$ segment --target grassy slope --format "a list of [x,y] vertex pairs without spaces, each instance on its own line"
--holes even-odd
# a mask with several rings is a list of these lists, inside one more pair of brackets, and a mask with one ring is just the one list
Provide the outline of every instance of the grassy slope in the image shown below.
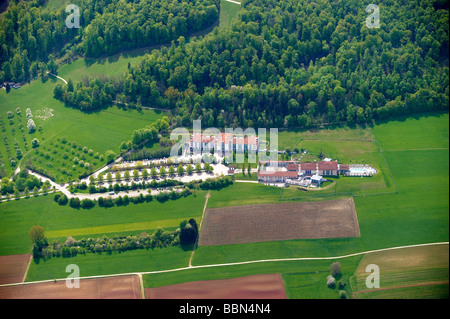
[[233,19],[237,14],[241,6],[237,4],[221,0],[220,7],[220,12],[219,21],[220,19],[219,26],[222,27],[226,27],[230,26]]
[[[18,90],[12,90],[8,95],[4,90],[0,90],[0,116],[4,117],[8,133],[10,130],[6,115],[7,110],[15,112],[16,107],[20,107],[24,118],[26,108],[30,108],[34,116],[34,120],[37,127],[42,126],[43,131],[42,136],[38,131],[32,134],[24,133],[29,140],[27,144],[31,145],[31,139],[37,137],[43,145],[64,136],[70,141],[74,141],[103,154],[109,149],[118,151],[120,142],[130,139],[132,132],[137,128],[142,128],[164,115],[160,112],[145,110],[138,112],[134,110],[123,110],[116,107],[110,107],[95,113],[84,113],[72,108],[66,107],[59,101],[53,99],[53,90],[57,80],[51,78],[44,83],[40,80],[36,80]],[[52,108],[54,116],[46,120],[35,117],[37,111],[46,108]],[[5,147],[2,142],[0,149],[7,171],[10,169]],[[12,147],[12,137],[10,143]]]
[[197,197],[192,196],[174,201],[168,201],[164,203],[160,203],[155,200],[151,203],[133,204],[124,207],[102,208],[97,206],[89,210],[73,209],[67,206],[60,206],[54,202],[51,195],[1,203],[0,208],[1,219],[0,228],[0,255],[28,253],[31,249],[31,244],[28,233],[32,225],[38,224],[44,227],[47,236],[50,240],[57,239],[64,239],[70,236],[80,239],[84,237],[100,237],[104,234],[113,232],[126,233],[139,233],[143,231],[151,231],[160,226],[166,228],[175,228],[179,226],[180,221],[193,217],[199,220],[201,216],[204,203],[204,193],[200,192]]

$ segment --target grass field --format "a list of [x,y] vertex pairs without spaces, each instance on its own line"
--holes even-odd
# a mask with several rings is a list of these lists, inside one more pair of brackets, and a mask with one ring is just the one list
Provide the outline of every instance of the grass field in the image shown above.
[[160,203],[155,200],[149,203],[133,204],[126,206],[109,208],[95,207],[88,210],[70,208],[69,206],[60,206],[54,202],[52,195],[42,196],[36,198],[22,199],[17,202],[13,201],[1,203],[0,208],[1,215],[0,232],[0,255],[20,254],[30,252],[32,246],[28,234],[31,226],[39,224],[44,227],[45,233],[49,240],[59,239],[64,240],[70,235],[78,239],[92,237],[100,237],[105,234],[135,234],[145,231],[149,232],[159,227],[170,229],[177,228],[183,219],[196,218],[199,222],[205,201],[204,192],[198,192],[197,196],[192,195],[186,198]]
[[[219,19],[220,21],[219,26],[222,27],[226,27],[230,26],[233,19],[237,14],[241,6],[238,4],[232,3],[227,1],[221,0],[220,5],[220,14]],[[240,2],[240,0],[239,0],[235,2]]]
[[[44,83],[40,80],[36,80],[18,90],[11,90],[8,95],[4,90],[0,90],[0,114],[3,118],[5,129],[11,148],[15,137],[20,143],[22,136],[15,111],[17,107],[21,107],[22,117],[25,118],[25,108],[30,108],[37,128],[42,127],[42,133],[37,130],[32,134],[27,133],[26,122],[24,125],[24,134],[29,145],[28,149],[32,154],[31,141],[34,137],[38,138],[42,146],[46,146],[52,142],[56,143],[58,138],[66,137],[69,141],[77,143],[102,154],[110,149],[117,152],[121,142],[129,140],[133,131],[146,126],[164,115],[160,112],[145,110],[139,112],[135,110],[123,110],[116,107],[110,107],[95,113],[84,113],[72,108],[66,107],[60,101],[53,99],[53,90],[57,80],[51,78]],[[0,151],[7,173],[11,172],[10,162],[5,143],[0,143]],[[14,122],[15,134],[13,136],[6,114],[9,110],[15,114]],[[51,109],[53,116],[45,119],[35,116],[45,109]],[[24,154],[26,154],[26,149],[21,145]],[[24,155],[22,165],[28,156]]]
[[136,272],[140,272],[154,270],[160,270],[183,267],[187,265],[192,250],[184,250],[179,247],[167,247],[146,250],[136,250],[119,253],[106,254],[108,253],[79,255],[69,258],[56,257],[46,261],[41,260],[38,265],[33,261],[30,266],[26,281],[32,281],[67,277],[68,275],[65,271],[68,264],[77,264],[80,268],[80,276],[89,276],[105,274]]

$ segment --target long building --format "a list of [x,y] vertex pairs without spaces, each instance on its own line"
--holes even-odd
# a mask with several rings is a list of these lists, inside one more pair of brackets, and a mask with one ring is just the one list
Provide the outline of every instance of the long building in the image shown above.
[[233,151],[239,153],[243,153],[246,151],[252,151],[256,152],[258,149],[258,137],[252,136],[235,136],[231,133],[221,133],[217,136],[211,135],[211,136],[200,134],[195,134],[191,136],[189,143],[184,146],[190,148],[191,153],[209,153],[214,150],[215,153],[224,154],[231,154]]

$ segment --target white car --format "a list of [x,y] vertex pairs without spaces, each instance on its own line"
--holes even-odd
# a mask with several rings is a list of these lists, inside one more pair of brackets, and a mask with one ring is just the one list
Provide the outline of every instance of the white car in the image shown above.
[[115,192],[110,192],[109,195],[115,195]]

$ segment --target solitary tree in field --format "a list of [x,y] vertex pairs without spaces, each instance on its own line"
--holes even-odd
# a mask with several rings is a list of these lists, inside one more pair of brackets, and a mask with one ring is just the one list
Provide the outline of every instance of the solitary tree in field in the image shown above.
[[341,275],[341,266],[339,262],[333,262],[330,266],[330,274],[334,277]]

